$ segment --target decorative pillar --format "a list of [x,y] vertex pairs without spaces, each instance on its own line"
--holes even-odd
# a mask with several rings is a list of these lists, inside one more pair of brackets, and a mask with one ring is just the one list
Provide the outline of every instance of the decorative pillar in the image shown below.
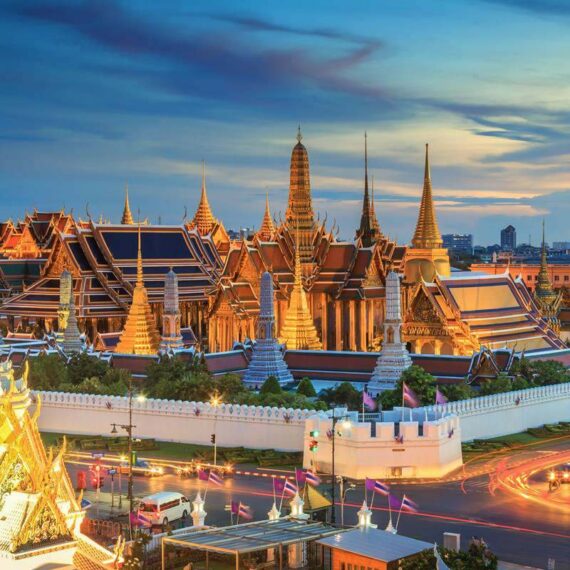
[[434,354],[436,355],[440,355],[441,353],[441,348],[442,342],[439,340],[435,340],[434,343]]
[[359,301],[360,318],[359,319],[359,342],[361,351],[365,352],[367,351],[366,316],[366,308],[367,300],[363,299]]
[[[307,566],[306,543],[302,542],[294,544],[288,546],[288,564],[290,568],[301,568]],[[301,522],[305,522],[311,517],[303,511],[304,506],[304,502],[297,492],[290,503],[291,513],[288,518]]]
[[367,344],[371,344],[374,339],[374,318],[375,300],[369,300],[367,310],[368,311],[367,316],[367,334],[368,332],[367,340]]
[[354,351],[356,350],[356,338],[355,305],[355,301],[350,299],[349,304],[349,350]]
[[327,295],[323,292],[321,295],[321,337],[323,348],[323,350],[328,350],[328,322],[327,299]]
[[337,300],[333,303],[335,303],[335,347],[337,351],[342,351],[342,320],[341,301]]
[[372,511],[368,508],[366,500],[364,500],[361,509],[357,513],[358,518],[358,522],[357,527],[362,529],[363,528],[377,528],[377,525],[371,522]]
[[205,526],[205,519],[207,514],[204,509],[204,501],[201,497],[200,491],[198,491],[195,499],[192,504],[193,504],[193,509],[191,514],[193,522],[193,526]]

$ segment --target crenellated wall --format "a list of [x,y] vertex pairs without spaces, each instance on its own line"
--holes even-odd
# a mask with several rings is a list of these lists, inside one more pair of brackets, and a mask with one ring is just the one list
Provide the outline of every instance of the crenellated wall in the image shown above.
[[[407,409],[403,417],[400,410],[384,413],[383,421],[375,422],[375,431],[371,422],[358,422],[353,414],[347,420],[335,420],[336,431],[335,440],[335,474],[355,479],[374,478],[440,478],[462,465],[461,432],[458,417],[451,415],[441,418],[432,413],[425,418],[416,413],[410,422]],[[307,420],[305,430],[304,467],[309,468],[316,466],[319,471],[332,473],[332,419],[324,413],[314,415]],[[314,439],[309,433],[318,430],[318,448],[316,452],[309,451],[310,440]]]
[[570,383],[533,388],[448,403],[444,406],[432,406],[424,408],[428,413],[439,415],[446,413],[456,414],[460,419],[461,425],[462,441],[490,438],[521,432],[533,427],[537,427],[549,423],[556,423],[562,421],[570,421]]
[[[272,448],[279,450],[298,451],[302,448],[304,423],[313,412],[306,410],[227,404],[223,404],[216,408],[207,403],[148,399],[142,402],[133,399],[133,411],[134,437],[153,438],[159,440],[210,445],[210,435],[215,432],[218,446],[240,446],[263,449]],[[35,392],[41,399],[42,407],[39,421],[40,431],[62,433],[99,435],[109,435],[113,424],[128,424],[128,397],[75,394],[58,392]]]

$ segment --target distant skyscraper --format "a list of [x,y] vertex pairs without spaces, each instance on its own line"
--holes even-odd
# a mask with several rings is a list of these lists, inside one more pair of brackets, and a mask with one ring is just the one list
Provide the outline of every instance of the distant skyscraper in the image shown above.
[[473,234],[442,234],[443,243],[443,247],[448,249],[451,252],[463,252],[471,254],[473,253]]
[[514,226],[509,225],[501,231],[501,249],[506,250],[514,250],[516,247],[516,230]]

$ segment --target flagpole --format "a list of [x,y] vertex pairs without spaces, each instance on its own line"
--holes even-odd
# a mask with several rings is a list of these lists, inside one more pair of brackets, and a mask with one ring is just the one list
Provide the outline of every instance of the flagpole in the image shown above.
[[403,423],[404,419],[404,415],[405,399],[404,395],[405,389],[405,382],[403,382],[402,385],[402,413],[401,420]]
[[387,498],[388,502],[389,512],[389,518],[390,524],[392,521],[392,513],[391,508],[390,493],[388,492]]
[[208,476],[208,481],[207,481],[205,490],[204,495],[204,503],[206,500],[207,494],[209,486],[210,478],[209,473]]
[[282,491],[282,493],[280,501],[279,511],[281,512],[283,500],[284,498],[285,488],[285,484]]
[[398,530],[399,522],[402,510],[403,503],[406,497],[405,493],[402,498],[398,514],[396,525],[396,530]]
[[275,475],[272,476],[273,493],[273,497],[274,501],[273,500],[274,505],[276,503],[275,486]]
[[373,509],[373,505],[375,496],[375,490],[373,490],[373,492],[372,496],[370,509],[372,510]]

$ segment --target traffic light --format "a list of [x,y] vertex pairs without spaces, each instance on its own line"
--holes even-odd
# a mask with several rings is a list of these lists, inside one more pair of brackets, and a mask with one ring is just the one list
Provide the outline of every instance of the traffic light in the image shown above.
[[309,443],[309,450],[312,452],[316,452],[318,449],[318,441],[314,439],[312,439]]
[[216,443],[216,434],[211,434],[211,443],[214,444]]
[[319,431],[317,430],[312,430],[314,431],[310,431],[310,436],[313,438],[318,438],[319,434]]

